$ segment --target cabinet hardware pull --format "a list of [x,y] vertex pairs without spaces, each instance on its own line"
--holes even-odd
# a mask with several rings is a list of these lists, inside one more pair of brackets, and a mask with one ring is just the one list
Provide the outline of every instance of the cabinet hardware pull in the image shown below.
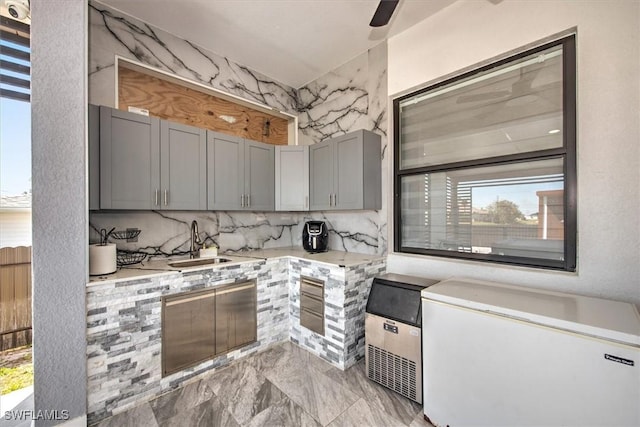
[[244,194],[242,194],[241,197],[241,207],[244,207]]
[[158,197],[159,189],[155,189],[155,206],[158,206]]
[[333,206],[336,207],[337,205],[337,195],[335,194],[333,194]]
[[177,298],[172,300],[165,303],[165,306],[171,306],[184,303],[198,300],[208,298],[214,297],[215,293],[211,292],[213,293],[203,295],[193,296],[195,297]]
[[248,284],[250,285],[245,285],[243,286],[226,289],[222,290],[218,290],[216,291],[216,295],[221,295],[225,294],[239,291],[253,288],[256,286],[253,284]]
[[166,188],[164,191],[164,205],[167,206],[168,204],[168,191]]
[[251,206],[250,199],[250,194],[247,194],[246,199],[247,197],[247,207],[250,207]]
[[332,196],[333,195],[329,194],[329,198],[330,206],[332,206]]

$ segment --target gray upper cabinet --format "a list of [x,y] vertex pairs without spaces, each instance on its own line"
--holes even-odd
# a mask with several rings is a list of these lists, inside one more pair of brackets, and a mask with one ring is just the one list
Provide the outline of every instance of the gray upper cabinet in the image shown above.
[[380,136],[369,131],[359,130],[310,146],[310,182],[311,210],[336,210],[381,209],[381,143]]
[[208,210],[274,210],[275,206],[274,185],[274,146],[248,140],[211,131],[207,131],[208,191]]
[[160,136],[160,182],[161,198],[160,209],[183,210],[207,210],[207,180],[206,131],[195,127],[162,120]]
[[100,107],[100,209],[154,209],[158,207],[156,203],[160,186],[160,150],[159,143],[160,119],[121,111],[107,107]]
[[100,125],[100,108],[96,105],[89,105],[88,116],[89,136],[88,134],[89,142],[89,210],[98,210],[100,207]]
[[206,173],[206,132],[198,128],[100,106],[100,158],[100,209],[165,210],[206,210]]
[[244,141],[240,138],[211,131],[207,131],[207,149],[208,179],[207,183],[208,193],[208,210],[237,210],[242,208],[244,195]]
[[276,210],[281,211],[305,211],[309,209],[309,146],[275,146],[275,188]]
[[245,209],[267,211],[271,211],[275,210],[275,189],[274,191],[275,180],[274,176],[275,170],[275,146],[249,140],[245,140],[245,165],[244,172],[245,178],[244,182],[245,186]]
[[334,188],[333,184],[334,154],[334,149],[332,140],[310,145],[310,210],[327,210],[332,209]]

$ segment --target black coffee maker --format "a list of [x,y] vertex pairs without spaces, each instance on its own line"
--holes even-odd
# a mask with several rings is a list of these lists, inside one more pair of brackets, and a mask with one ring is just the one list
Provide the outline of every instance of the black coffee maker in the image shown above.
[[328,250],[328,232],[327,227],[324,221],[309,221],[304,224],[302,236],[303,247],[306,251],[311,253],[324,252]]

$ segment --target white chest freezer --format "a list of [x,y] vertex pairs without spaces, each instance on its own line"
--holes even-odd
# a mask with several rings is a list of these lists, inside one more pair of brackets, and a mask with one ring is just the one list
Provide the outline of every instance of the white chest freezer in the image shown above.
[[424,415],[437,426],[640,426],[640,316],[638,306],[633,304],[464,279],[448,279],[421,291],[422,300]]

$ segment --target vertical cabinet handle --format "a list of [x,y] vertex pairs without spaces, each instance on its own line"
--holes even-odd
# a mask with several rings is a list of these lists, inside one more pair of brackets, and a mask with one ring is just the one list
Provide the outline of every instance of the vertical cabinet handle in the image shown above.
[[250,199],[250,194],[248,194],[246,195],[247,203],[247,207],[250,207],[251,206]]
[[242,194],[241,197],[241,207],[244,207],[244,194]]
[[168,191],[166,188],[164,191],[164,205],[167,206],[168,204]]
[[158,197],[159,189],[155,189],[155,206],[158,206]]
[[337,205],[337,196],[334,192],[333,197],[333,206],[336,207]]
[[329,194],[329,198],[330,206],[332,206],[332,196],[333,195]]

